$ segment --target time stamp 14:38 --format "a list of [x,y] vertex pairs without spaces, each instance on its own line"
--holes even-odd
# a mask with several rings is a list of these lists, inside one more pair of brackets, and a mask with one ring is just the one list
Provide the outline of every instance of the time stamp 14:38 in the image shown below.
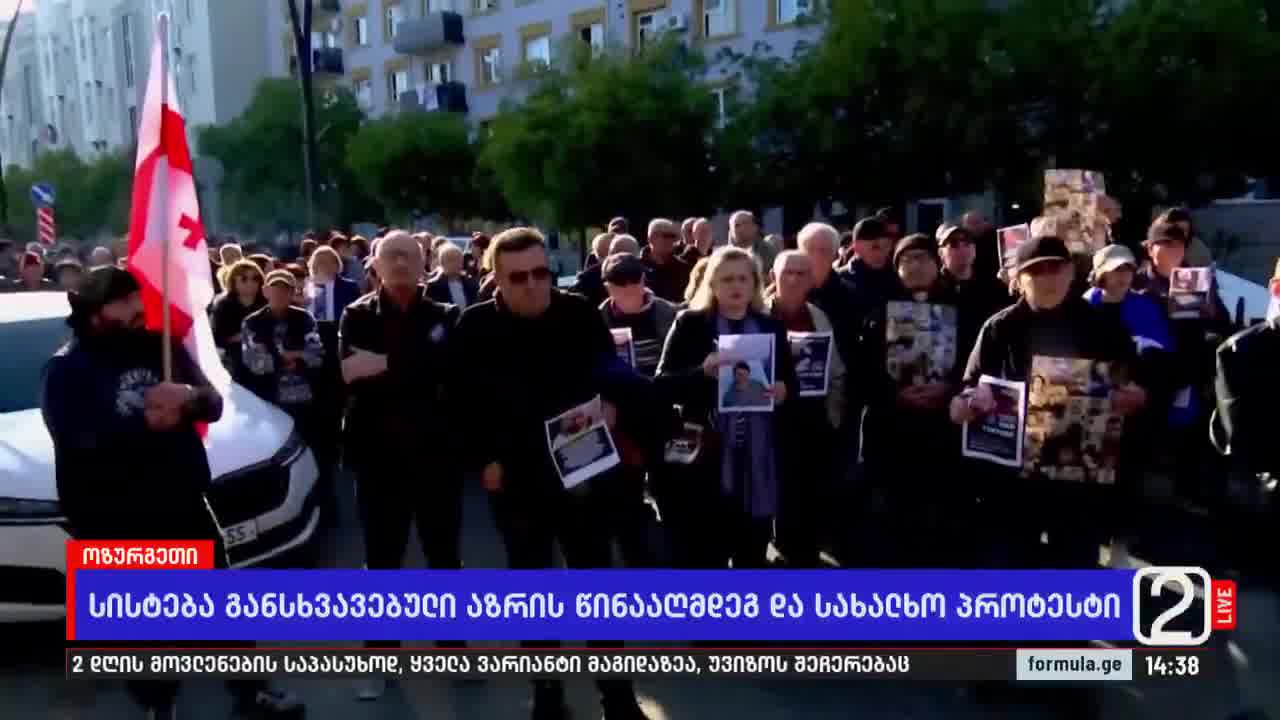
[[1193,677],[1201,674],[1201,657],[1194,653],[1175,653],[1150,652],[1142,654],[1148,677]]

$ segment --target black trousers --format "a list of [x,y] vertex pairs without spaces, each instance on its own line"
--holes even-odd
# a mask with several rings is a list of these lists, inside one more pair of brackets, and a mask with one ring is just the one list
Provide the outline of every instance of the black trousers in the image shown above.
[[700,465],[688,466],[666,466],[654,479],[653,490],[657,500],[668,545],[671,565],[681,569],[725,569],[731,562],[734,568],[762,568],[767,566],[768,545],[772,537],[772,518],[751,516],[745,509],[742,499],[728,496],[721,490],[716,468]]
[[[153,680],[131,680],[126,683],[127,690],[134,701],[145,709],[162,711],[174,705],[180,686],[180,681],[168,679]],[[150,642],[126,641],[117,644],[121,647],[213,647],[225,649],[243,649],[256,647],[255,641],[232,641],[216,642],[204,641],[182,642]],[[268,687],[268,678],[230,679],[225,684],[239,705],[252,702],[257,692]],[[226,555],[217,525],[210,512],[208,526],[200,529],[192,536],[215,537],[214,557],[216,569],[227,569]],[[108,646],[112,644],[95,641],[89,644],[96,646]]]
[[651,531],[655,525],[656,519],[653,511],[646,501],[645,474],[643,468],[619,466],[592,480],[584,490],[593,496],[591,501],[605,513],[607,520],[605,527],[608,538],[617,544],[624,566],[628,568],[651,568],[659,566],[658,554]]
[[[566,566],[571,569],[609,568],[612,563],[607,511],[598,493],[590,492],[595,488],[579,486],[577,493],[562,492],[536,499],[528,495],[513,495],[505,490],[489,494],[490,504],[496,526],[503,540],[510,570],[554,568],[554,550],[558,544]],[[599,677],[596,682],[605,702],[627,703],[634,700],[634,688],[628,678]],[[522,641],[520,646],[528,648],[555,648],[560,646],[560,641]],[[590,648],[619,648],[624,645],[619,641],[596,640],[586,642]],[[558,685],[559,679],[541,677],[534,682],[539,688]],[[599,477],[589,482],[607,479]]]
[[[415,524],[428,567],[441,570],[461,569],[460,543],[462,482],[459,474],[448,469],[428,478],[406,473],[403,467],[387,463],[358,468],[356,475],[356,498],[363,534],[366,569],[375,570],[402,568],[409,539],[410,525]],[[399,641],[367,641],[365,647],[399,647]],[[458,641],[437,641],[439,647],[464,647],[465,643]],[[387,456],[404,457],[387,452]]]

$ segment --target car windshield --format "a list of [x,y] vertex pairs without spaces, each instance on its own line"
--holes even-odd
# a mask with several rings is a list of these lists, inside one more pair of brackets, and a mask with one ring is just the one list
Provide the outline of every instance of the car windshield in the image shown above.
[[70,330],[62,317],[0,323],[0,347],[5,348],[0,354],[0,413],[14,412],[38,407],[43,366],[51,356],[69,337]]

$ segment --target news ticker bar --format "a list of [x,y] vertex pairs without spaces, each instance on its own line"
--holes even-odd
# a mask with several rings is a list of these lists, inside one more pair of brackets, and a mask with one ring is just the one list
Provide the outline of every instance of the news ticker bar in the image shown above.
[[1074,649],[1004,649],[936,650],[827,649],[814,651],[683,648],[643,650],[548,650],[326,649],[308,650],[277,648],[231,649],[76,649],[67,650],[67,678],[140,679],[208,677],[357,677],[373,675],[396,677],[533,677],[579,675],[596,676],[709,677],[890,679],[941,682],[1026,681],[1031,682],[1117,682],[1208,677],[1213,667],[1206,652],[1193,650]]

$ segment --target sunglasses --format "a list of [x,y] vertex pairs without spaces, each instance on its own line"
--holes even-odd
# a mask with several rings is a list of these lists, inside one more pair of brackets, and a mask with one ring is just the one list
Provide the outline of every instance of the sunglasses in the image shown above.
[[540,266],[527,271],[514,271],[508,274],[508,281],[515,285],[526,285],[532,280],[535,282],[544,282],[550,280],[552,274],[549,268],[545,266]]

